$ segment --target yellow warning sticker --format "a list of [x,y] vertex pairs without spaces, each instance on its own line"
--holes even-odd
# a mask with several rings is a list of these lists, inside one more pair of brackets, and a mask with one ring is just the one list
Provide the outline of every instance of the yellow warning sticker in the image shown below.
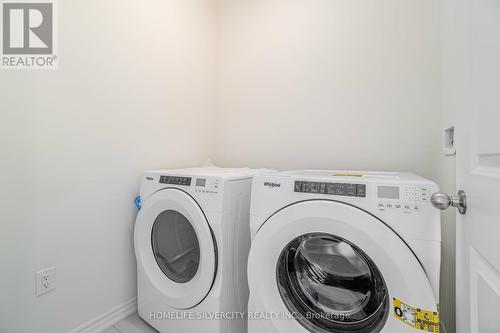
[[338,177],[362,177],[365,176],[361,173],[334,173],[333,176]]
[[410,306],[395,298],[393,298],[394,310],[394,317],[417,330],[421,330],[426,332],[430,332],[439,333],[439,312],[430,311],[417,308]]

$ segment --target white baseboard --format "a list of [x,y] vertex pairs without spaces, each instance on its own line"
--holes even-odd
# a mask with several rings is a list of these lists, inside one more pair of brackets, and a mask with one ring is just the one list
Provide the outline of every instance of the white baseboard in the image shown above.
[[99,333],[110,327],[125,318],[137,311],[137,298],[135,297],[92,319],[80,326],[70,331],[69,333]]

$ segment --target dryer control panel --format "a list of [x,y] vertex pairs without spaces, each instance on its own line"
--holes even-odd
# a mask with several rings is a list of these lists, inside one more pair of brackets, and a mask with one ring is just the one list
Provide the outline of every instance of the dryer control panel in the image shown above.
[[220,179],[213,177],[187,177],[164,175],[159,176],[159,184],[175,185],[182,189],[185,188],[186,190],[191,189],[196,193],[213,194],[219,194],[220,185]]
[[190,186],[191,184],[192,178],[190,177],[167,176],[160,176],[159,183],[162,184],[177,185],[186,186]]
[[194,189],[195,193],[214,194],[218,194],[219,192],[220,187],[220,183],[218,178],[196,178],[195,184],[194,185]]

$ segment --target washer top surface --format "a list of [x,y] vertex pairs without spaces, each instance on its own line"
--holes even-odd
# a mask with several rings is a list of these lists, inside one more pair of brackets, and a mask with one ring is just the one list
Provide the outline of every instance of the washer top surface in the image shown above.
[[427,182],[426,179],[414,174],[405,172],[393,172],[371,171],[358,171],[336,170],[296,170],[294,171],[271,172],[266,175],[271,176],[316,179],[331,180],[329,181],[338,180],[355,180],[370,181],[377,182],[375,181],[392,182],[390,181],[399,182]]

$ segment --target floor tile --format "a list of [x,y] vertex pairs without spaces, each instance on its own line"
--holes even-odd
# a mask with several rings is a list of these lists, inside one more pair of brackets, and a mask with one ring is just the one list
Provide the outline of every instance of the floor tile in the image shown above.
[[113,326],[121,333],[157,333],[157,331],[155,330],[144,321],[136,314],[133,314]]

